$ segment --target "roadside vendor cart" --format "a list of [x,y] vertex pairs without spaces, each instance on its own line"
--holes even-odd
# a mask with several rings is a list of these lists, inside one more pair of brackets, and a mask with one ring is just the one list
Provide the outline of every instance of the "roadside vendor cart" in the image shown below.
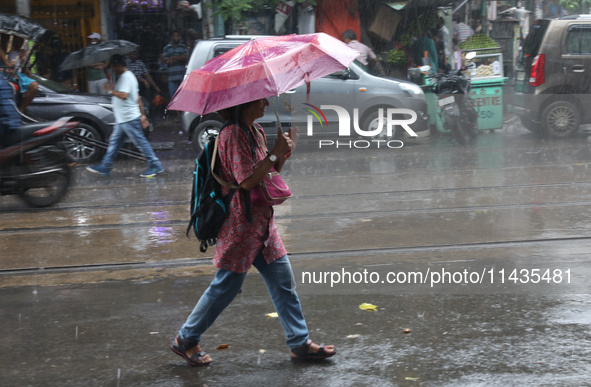
[[[503,87],[508,78],[503,75],[503,59],[500,47],[489,37],[476,35],[473,39],[469,39],[460,46],[463,49],[456,52],[456,62],[459,67],[472,63],[476,65],[468,70],[471,81],[471,90],[470,95],[474,102],[474,107],[478,115],[478,130],[495,130],[503,127]],[[443,126],[439,116],[438,99],[436,95],[427,91],[430,87],[424,87],[429,113],[429,122],[432,128],[436,128],[440,132],[448,132]],[[465,59],[466,52],[475,52],[476,56],[468,64]],[[423,85],[427,85],[428,78],[422,77]]]
[[[484,34],[480,34],[471,36],[459,46],[465,52],[475,52],[476,56],[471,61],[475,66],[470,69],[471,85],[471,96],[474,101],[474,106],[478,114],[478,130],[491,130],[503,128],[503,87],[508,78],[504,74],[504,70],[502,50],[497,42]],[[462,53],[462,64],[467,64],[463,60],[464,55]]]

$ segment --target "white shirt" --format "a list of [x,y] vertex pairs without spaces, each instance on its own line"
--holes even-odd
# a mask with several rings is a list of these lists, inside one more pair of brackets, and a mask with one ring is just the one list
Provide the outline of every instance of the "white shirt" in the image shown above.
[[119,76],[119,78],[115,86],[114,90],[130,94],[126,100],[113,96],[112,99],[113,111],[116,123],[124,123],[139,118],[141,115],[138,102],[139,89],[137,80],[135,76],[131,71],[127,70]]
[[376,56],[371,49],[367,46],[356,40],[351,40],[347,45],[361,53],[356,59],[363,64],[367,66],[369,62],[375,60]]

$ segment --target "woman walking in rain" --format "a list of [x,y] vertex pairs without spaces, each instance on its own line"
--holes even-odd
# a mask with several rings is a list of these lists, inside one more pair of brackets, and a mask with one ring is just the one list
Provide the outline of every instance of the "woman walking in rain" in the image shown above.
[[[218,146],[219,164],[218,174],[223,181],[236,182],[241,188],[233,195],[228,216],[218,235],[213,262],[218,269],[214,278],[187,319],[171,346],[173,351],[184,358],[191,366],[203,366],[211,364],[212,358],[203,352],[200,346],[201,336],[232,301],[239,292],[250,267],[255,266],[264,280],[287,337],[287,344],[290,349],[292,358],[299,360],[324,359],[337,354],[334,346],[319,346],[311,341],[299,299],[294,289],[295,283],[286,249],[277,230],[272,207],[251,205],[249,200],[244,201],[250,190],[261,183],[273,166],[279,172],[297,143],[297,131],[284,133],[280,129],[274,147],[265,155],[257,130],[264,140],[264,131],[254,121],[264,115],[269,102],[264,98],[217,112],[227,123],[220,133]],[[230,192],[223,187],[225,196]]]

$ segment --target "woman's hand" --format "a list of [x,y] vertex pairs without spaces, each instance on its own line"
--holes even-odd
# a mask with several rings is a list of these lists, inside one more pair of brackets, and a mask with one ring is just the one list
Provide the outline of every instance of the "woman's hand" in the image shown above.
[[270,154],[277,156],[277,160],[273,163],[268,162],[269,157],[267,157],[256,165],[251,176],[242,182],[240,186],[247,191],[249,191],[264,180],[265,176],[273,166],[277,172],[280,172],[288,156],[290,155],[296,144],[299,137],[297,127],[293,131],[291,127],[287,133],[283,133],[279,127],[274,147],[270,150]]
[[299,127],[295,126],[297,127],[293,128],[290,127],[288,131],[288,135],[291,141],[290,146],[291,144],[291,148],[289,153],[287,154],[289,155],[295,150],[299,137]]
[[277,137],[273,149],[271,149],[269,153],[275,155],[279,158],[285,155],[286,153],[291,152],[292,148],[293,142],[291,138],[291,127],[287,134],[283,132],[279,126],[278,128]]

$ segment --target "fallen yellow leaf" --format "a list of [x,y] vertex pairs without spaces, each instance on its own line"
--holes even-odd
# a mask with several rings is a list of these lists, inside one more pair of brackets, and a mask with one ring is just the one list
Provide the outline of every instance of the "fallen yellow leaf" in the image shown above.
[[267,317],[270,318],[278,318],[278,314],[275,312],[270,313],[266,314]]
[[215,348],[219,350],[223,349],[227,349],[231,346],[228,344],[222,344],[218,346]]
[[377,311],[378,306],[372,304],[366,303],[362,303],[359,307],[360,309],[370,311]]

